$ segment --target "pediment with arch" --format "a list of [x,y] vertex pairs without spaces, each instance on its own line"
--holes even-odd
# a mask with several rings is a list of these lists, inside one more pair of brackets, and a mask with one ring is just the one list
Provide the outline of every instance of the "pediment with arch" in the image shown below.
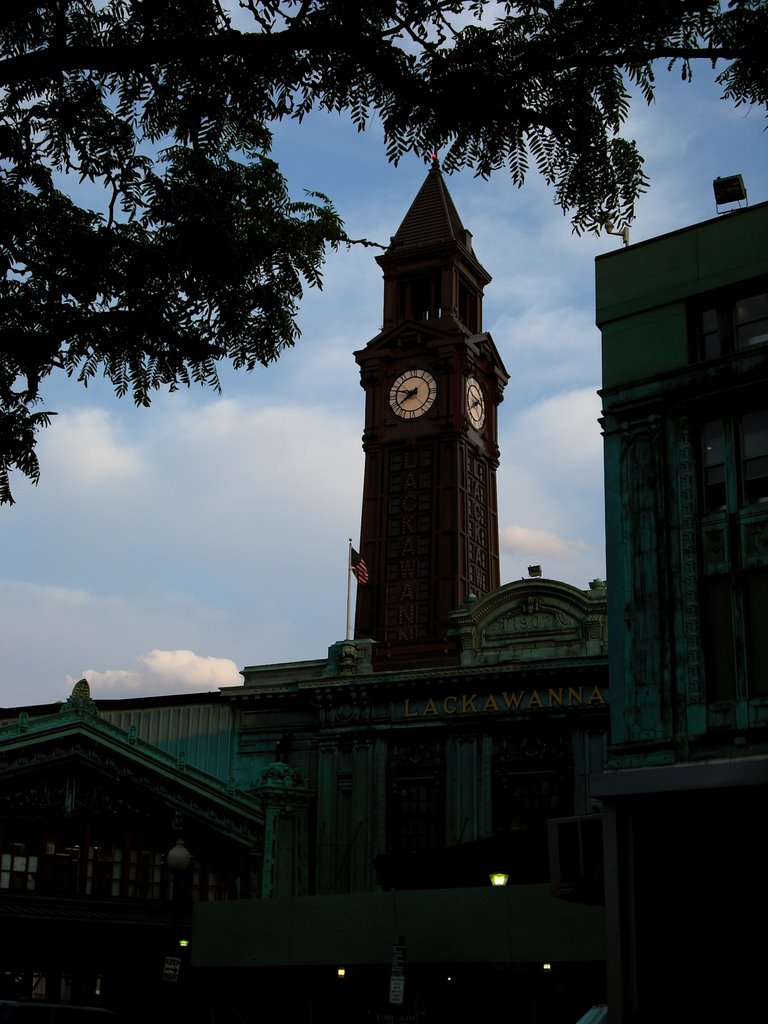
[[547,579],[529,579],[510,583],[483,597],[469,596],[460,609],[452,616],[462,649],[462,664],[486,664],[506,662],[604,656],[607,652],[606,615],[607,591],[602,581],[593,581],[589,590],[581,590],[569,584]]

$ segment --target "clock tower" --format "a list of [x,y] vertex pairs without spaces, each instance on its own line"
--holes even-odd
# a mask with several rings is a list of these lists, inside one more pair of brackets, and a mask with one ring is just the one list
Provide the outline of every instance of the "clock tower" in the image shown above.
[[364,443],[365,467],[360,546],[368,571],[368,582],[357,589],[355,636],[374,640],[374,663],[380,668],[457,662],[457,650],[448,636],[450,612],[458,608],[469,594],[482,595],[500,586],[496,476],[498,462],[497,411],[508,376],[490,335],[482,331],[482,297],[490,277],[473,253],[471,233],[463,227],[436,160],[387,250],[377,258],[384,277],[384,311],[382,331],[355,355],[366,395]]

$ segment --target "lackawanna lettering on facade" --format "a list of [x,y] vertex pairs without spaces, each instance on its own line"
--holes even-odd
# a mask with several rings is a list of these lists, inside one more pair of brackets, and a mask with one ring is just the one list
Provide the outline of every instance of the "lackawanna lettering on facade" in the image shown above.
[[477,714],[501,712],[517,712],[568,707],[606,705],[607,701],[599,687],[595,686],[586,692],[584,687],[562,687],[537,690],[503,691],[499,693],[450,695],[438,700],[430,698],[422,702],[414,702],[409,698],[404,699],[402,718],[412,718],[436,715]]

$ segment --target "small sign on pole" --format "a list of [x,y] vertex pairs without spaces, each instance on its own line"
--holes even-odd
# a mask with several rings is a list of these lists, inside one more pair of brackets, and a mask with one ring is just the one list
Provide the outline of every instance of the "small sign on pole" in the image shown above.
[[390,1005],[402,1005],[404,1000],[404,976],[392,974],[390,979],[389,1000]]
[[174,957],[166,957],[165,959],[163,971],[163,982],[178,982],[181,964],[181,959]]
[[402,1005],[404,1000],[404,973],[406,954],[406,948],[404,944],[394,946],[392,952],[392,960],[389,995],[389,1001],[390,1005]]

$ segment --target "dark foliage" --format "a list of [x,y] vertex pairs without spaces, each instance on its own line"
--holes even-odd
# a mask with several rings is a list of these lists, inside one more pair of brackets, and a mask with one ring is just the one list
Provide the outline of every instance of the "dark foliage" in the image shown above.
[[[675,68],[687,79],[696,59],[714,67],[725,96],[736,103],[766,104],[767,0],[732,0],[727,6],[698,0],[552,0],[498,4],[436,0],[248,0],[228,7],[216,0],[14,0],[0,14],[0,501],[10,501],[9,474],[14,467],[36,481],[35,433],[51,415],[39,410],[41,381],[57,369],[84,383],[100,372],[139,405],[148,405],[154,389],[198,382],[216,387],[219,360],[247,369],[272,361],[297,338],[296,311],[305,286],[319,286],[325,248],[348,242],[330,200],[316,193],[296,202],[271,157],[269,124],[283,117],[301,118],[315,107],[348,112],[361,131],[375,114],[383,123],[389,157],[440,150],[446,171],[467,165],[484,177],[504,166],[521,185],[531,165],[546,178],[577,231],[598,229],[609,214],[619,227],[631,219],[635,200],[646,184],[639,152],[619,133],[628,110],[630,83],[652,99],[655,68]],[[104,214],[91,213],[67,198],[66,180],[93,183],[105,191]]]

